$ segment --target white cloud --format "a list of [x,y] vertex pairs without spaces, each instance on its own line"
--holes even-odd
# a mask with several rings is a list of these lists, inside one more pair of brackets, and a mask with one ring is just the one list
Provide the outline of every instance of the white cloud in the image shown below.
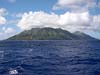
[[22,13],[13,13],[12,12],[11,17],[16,18],[14,17],[18,18],[21,18],[22,17],[24,13],[20,12]]
[[0,16],[3,15],[7,14],[6,13],[6,9],[4,8],[0,8]]
[[59,20],[59,16],[53,13],[49,14],[41,11],[37,12],[34,12],[24,13],[21,20],[19,21],[18,26],[22,29],[28,29],[36,27],[58,27],[55,25],[59,25],[57,21]]
[[[87,12],[76,13],[72,12],[67,12],[63,14],[59,15],[58,15],[54,13],[49,14],[41,11],[37,11],[39,12],[34,12],[24,13],[21,19],[21,21],[20,19],[17,25],[19,27],[23,30],[27,30],[32,28],[41,27],[39,28],[44,27],[49,27],[56,28],[60,28],[71,31],[71,32],[79,30],[81,31],[86,30],[92,30],[99,29],[100,22],[99,19],[100,21],[100,16],[92,16]],[[94,27],[95,25],[95,29]]]
[[74,13],[68,12],[62,15],[60,15],[60,20],[59,21],[61,25],[89,25],[90,21],[89,13],[88,12],[78,13]]
[[91,25],[92,31],[94,29],[96,31],[100,31],[100,15],[95,15],[97,16],[93,16],[93,22],[92,20]]
[[9,34],[14,32],[16,31],[12,28],[6,28],[4,29],[5,33]]
[[62,9],[66,8],[71,10],[72,11],[84,11],[88,10],[88,8],[96,6],[96,1],[94,0],[58,0],[56,4],[53,6],[53,10]]
[[15,16],[18,18],[22,17],[23,13],[19,13],[14,15]]
[[6,22],[6,20],[4,16],[6,13],[6,9],[4,8],[0,8],[0,25],[7,23]]
[[8,27],[10,28],[7,28],[3,27],[2,30],[2,32],[0,32],[0,37],[1,35],[0,40],[7,39],[7,38],[12,36],[16,34],[16,33],[15,29]]
[[15,0],[7,0],[11,3],[15,3],[17,1]]
[[0,25],[1,25],[6,23],[6,19],[4,17],[0,16]]
[[60,15],[59,25],[60,23],[61,27],[62,29],[63,27],[63,29],[71,31],[71,32],[79,30],[80,31],[85,28],[87,27],[91,27],[90,26],[91,19],[90,16],[88,12],[78,13],[74,13],[68,12],[62,15]]

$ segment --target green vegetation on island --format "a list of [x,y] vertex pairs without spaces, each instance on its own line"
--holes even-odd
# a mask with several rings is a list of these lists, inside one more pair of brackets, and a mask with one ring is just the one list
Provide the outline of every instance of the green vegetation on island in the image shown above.
[[82,40],[80,39],[85,40],[93,40],[94,38],[84,33],[78,32],[80,31],[73,33],[71,33],[65,30],[58,28],[57,29],[51,28],[33,28],[30,30],[26,30],[22,32],[21,33],[11,37],[6,40]]

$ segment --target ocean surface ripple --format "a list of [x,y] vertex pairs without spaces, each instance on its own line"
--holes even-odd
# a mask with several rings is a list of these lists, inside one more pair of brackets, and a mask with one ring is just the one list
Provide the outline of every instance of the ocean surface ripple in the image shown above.
[[0,75],[100,75],[100,41],[93,41],[75,40],[67,40],[59,41],[61,40],[55,41],[47,41],[49,40],[44,41],[40,41],[36,40],[38,41],[0,41]]

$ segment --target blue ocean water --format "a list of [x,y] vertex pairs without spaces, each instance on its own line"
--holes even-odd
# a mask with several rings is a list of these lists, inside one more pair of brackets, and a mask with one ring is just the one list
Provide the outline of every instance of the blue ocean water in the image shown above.
[[55,41],[51,40],[53,41],[0,41],[0,75],[100,75],[100,41],[93,41],[75,40],[71,40]]

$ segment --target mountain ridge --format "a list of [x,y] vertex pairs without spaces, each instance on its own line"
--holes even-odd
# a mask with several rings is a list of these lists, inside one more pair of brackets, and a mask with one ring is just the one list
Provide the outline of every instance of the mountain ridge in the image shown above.
[[22,32],[7,39],[8,40],[94,40],[96,39],[84,33],[78,31],[78,34],[77,32],[73,33],[71,33],[65,30],[59,28],[53,29],[55,28],[33,28],[29,30],[26,30]]

